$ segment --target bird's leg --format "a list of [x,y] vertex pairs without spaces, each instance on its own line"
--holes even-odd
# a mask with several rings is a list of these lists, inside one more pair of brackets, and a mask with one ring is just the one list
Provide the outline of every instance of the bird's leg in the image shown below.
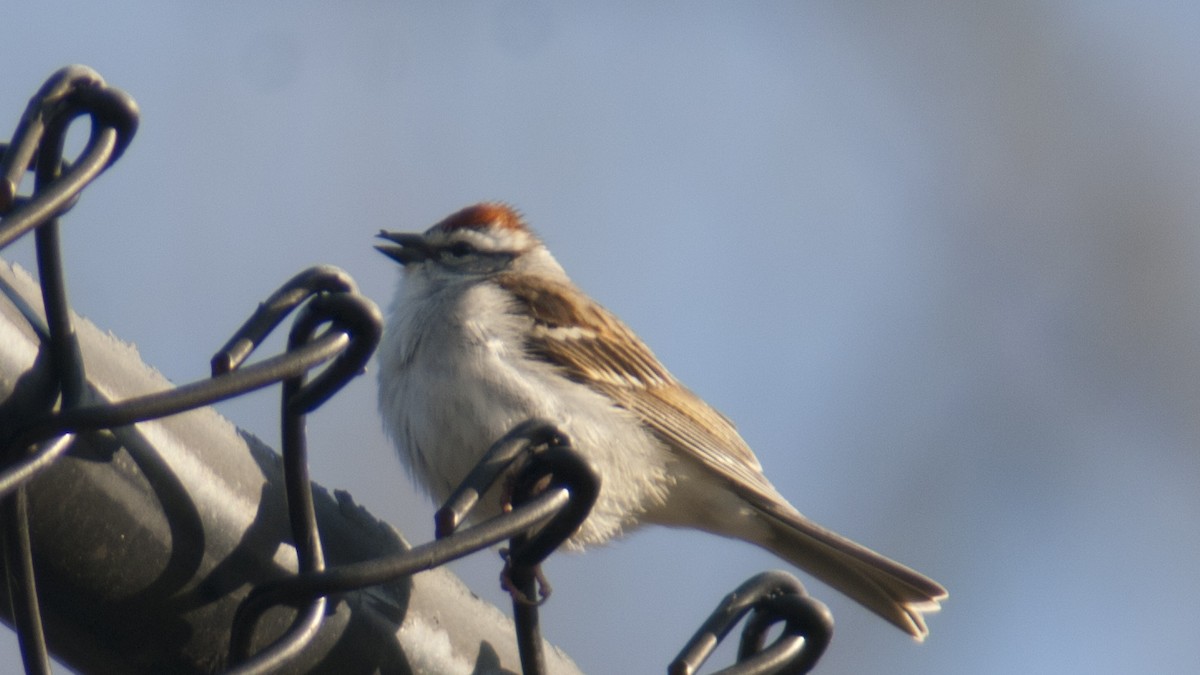
[[[512,596],[515,602],[531,606],[541,606],[550,596],[553,589],[543,572],[540,564],[530,567],[514,566],[508,549],[501,549],[501,557],[506,561],[500,577],[502,588]],[[504,482],[502,497],[502,509],[507,513],[513,509],[512,498],[518,487],[516,478],[520,472],[509,473]],[[550,476],[544,476],[527,492],[536,496],[550,485]],[[527,539],[528,535],[522,535],[513,541],[518,545]]]
[[[540,565],[526,566],[514,566],[509,549],[501,549],[501,557],[506,561],[500,577],[501,587],[511,595],[515,603],[537,608],[546,602],[553,590]],[[519,494],[529,499],[547,490],[552,482],[552,476],[548,474],[540,476],[533,482],[522,483],[526,470],[539,449],[529,448],[512,462],[503,480],[501,491],[501,508],[504,513],[512,512],[514,499]],[[545,441],[545,448],[567,444],[566,439],[560,433]],[[513,538],[514,546],[520,547],[534,534],[530,532]]]
[[549,598],[554,590],[543,572],[540,564],[529,567],[518,567],[513,565],[510,554],[509,549],[501,549],[500,553],[505,562],[504,567],[500,576],[501,588],[508,592],[516,603],[535,607],[543,605]]

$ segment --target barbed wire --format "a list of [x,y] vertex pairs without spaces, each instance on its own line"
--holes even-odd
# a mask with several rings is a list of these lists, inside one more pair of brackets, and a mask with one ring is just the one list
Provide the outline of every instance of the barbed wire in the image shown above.
[[[28,483],[70,451],[77,436],[178,414],[280,383],[281,387],[281,450],[289,529],[297,557],[296,574],[257,585],[241,601],[229,629],[228,673],[250,674],[300,667],[296,659],[317,635],[336,595],[391,582],[509,540],[503,576],[513,592],[513,610],[521,667],[527,675],[547,672],[538,620],[539,564],[573,534],[589,513],[601,486],[594,470],[550,420],[528,420],[497,441],[436,516],[436,541],[387,556],[327,568],[308,469],[305,418],[363,371],[379,341],[382,322],[377,306],[359,293],[352,278],[334,266],[318,266],[299,273],[266,299],[211,360],[212,377],[150,394],[114,400],[89,383],[67,296],[60,251],[59,218],[76,204],[83,189],[122,155],[136,132],[140,113],[133,99],[85,66],[68,66],[53,74],[31,99],[9,144],[0,144],[0,249],[33,230],[44,318],[1,278],[0,288],[46,350],[35,364],[49,374],[0,403],[0,510],[3,556],[16,632],[27,674],[51,672],[30,540]],[[807,596],[799,582],[784,572],[756,576],[725,599],[671,666],[671,673],[694,673],[738,622],[746,618],[737,664],[721,673],[803,673],[816,664],[829,640],[833,622],[825,606]],[[463,528],[480,496],[500,480],[511,489],[512,511]],[[296,613],[285,633],[256,648],[258,623],[269,609],[282,605]],[[284,353],[246,364],[256,347],[295,312]],[[91,135],[77,159],[62,158],[67,128],[81,116],[91,119]],[[31,195],[19,195],[22,180],[29,170],[36,174]],[[768,628],[782,621],[783,632],[766,646]]]

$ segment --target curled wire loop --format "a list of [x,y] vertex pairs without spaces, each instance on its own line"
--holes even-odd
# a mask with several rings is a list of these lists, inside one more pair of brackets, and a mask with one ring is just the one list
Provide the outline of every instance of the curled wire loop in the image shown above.
[[297,575],[260,585],[250,593],[235,616],[231,661],[242,661],[256,623],[269,608],[283,604],[297,605],[317,598],[390,582],[446,563],[530,531],[537,532],[529,547],[517,553],[524,560],[541,560],[578,529],[594,503],[599,491],[599,479],[592,466],[570,447],[568,439],[544,420],[533,420],[520,424],[495,443],[445,506],[465,518],[480,495],[501,478],[518,471],[517,484],[546,484],[538,493],[519,496],[512,511],[460,529],[444,530],[438,539],[400,553],[323,570],[302,571]]
[[[736,675],[797,674],[809,672],[817,663],[832,637],[833,623],[832,615],[823,603],[808,596],[800,582],[783,571],[769,571],[752,577],[723,599],[715,610],[670,665],[668,671],[672,675],[692,675],[698,670],[738,622],[748,616],[739,647],[736,664],[718,672],[713,675]],[[783,632],[769,645],[765,645],[768,630],[779,621],[784,623]]]
[[481,496],[504,474],[518,468],[513,464],[534,448],[543,447],[569,446],[569,440],[548,420],[533,418],[520,423],[493,444],[435,515],[435,536],[440,539],[453,534],[477,504]]
[[[131,141],[137,129],[139,113],[136,103],[123,91],[108,86],[95,70],[74,64],[55,72],[31,99],[9,145],[0,147],[0,214],[5,216],[0,231],[0,247],[6,246],[23,234],[70,209],[86,185],[119,158]],[[91,133],[83,151],[74,162],[66,163],[61,158],[67,129],[72,121],[83,114],[91,118]],[[36,194],[27,200],[17,196],[23,174],[32,168],[37,174]]]
[[[557,443],[532,456],[528,465],[517,477],[513,500],[515,509],[532,500],[544,491],[558,489],[574,490],[580,496],[570,501],[555,517],[528,535],[527,540],[518,545],[514,544],[508,556],[511,566],[537,566],[577,531],[590,512],[598,495],[600,484],[598,474],[566,441]],[[557,433],[553,437],[565,441],[565,437]]]
[[[351,337],[349,344],[326,368],[310,380],[302,373],[284,380],[281,399],[282,449],[286,495],[292,538],[296,547],[299,574],[323,572],[325,564],[316,517],[308,465],[305,417],[363,371],[380,338],[382,320],[376,305],[354,293],[353,281],[335,268],[315,268],[294,278],[270,297],[213,360],[215,372],[227,364],[235,368],[283,317],[307,297],[311,296],[295,320],[288,338],[288,351],[297,350],[317,339],[319,329],[328,324],[326,333],[341,332]],[[250,652],[253,635],[253,624],[245,630],[235,630],[231,642],[231,662],[237,663],[230,672],[242,674],[274,672],[298,656],[319,630],[327,607],[326,595],[312,597],[285,633],[252,657]]]
[[279,324],[291,312],[312,296],[321,293],[344,293],[357,294],[357,288],[352,278],[342,270],[329,265],[318,265],[305,270],[295,276],[283,285],[257,308],[253,315],[238,329],[230,339],[211,359],[212,375],[216,376],[227,373],[240,366],[250,354]]

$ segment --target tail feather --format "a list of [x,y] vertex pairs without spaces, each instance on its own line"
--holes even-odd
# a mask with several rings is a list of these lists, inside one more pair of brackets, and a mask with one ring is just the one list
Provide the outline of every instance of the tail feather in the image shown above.
[[806,571],[920,641],[929,634],[922,614],[940,611],[940,601],[949,596],[946,589],[928,577],[816,524],[796,512],[772,512],[763,514],[771,525],[773,537],[760,543],[777,555]]

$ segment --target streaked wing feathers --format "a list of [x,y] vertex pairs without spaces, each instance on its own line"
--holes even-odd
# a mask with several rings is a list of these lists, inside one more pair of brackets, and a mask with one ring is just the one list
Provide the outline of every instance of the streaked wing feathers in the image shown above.
[[528,275],[503,275],[496,280],[518,300],[517,310],[531,317],[535,325],[528,343],[530,353],[556,365],[570,378],[609,396],[619,405],[640,417],[662,440],[681,454],[693,456],[713,471],[730,480],[739,493],[773,502],[777,493],[763,475],[760,464],[730,421],[676,381],[649,349],[629,328],[604,308],[582,296],[567,284]]

